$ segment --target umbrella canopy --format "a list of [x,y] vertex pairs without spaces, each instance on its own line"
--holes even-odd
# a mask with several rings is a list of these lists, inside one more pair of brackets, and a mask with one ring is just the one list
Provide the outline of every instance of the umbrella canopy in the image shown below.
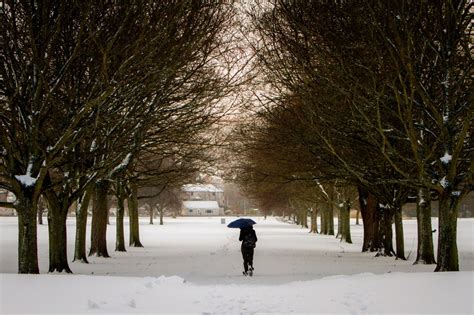
[[227,227],[232,228],[245,228],[253,225],[257,223],[251,219],[247,218],[240,218],[228,224]]

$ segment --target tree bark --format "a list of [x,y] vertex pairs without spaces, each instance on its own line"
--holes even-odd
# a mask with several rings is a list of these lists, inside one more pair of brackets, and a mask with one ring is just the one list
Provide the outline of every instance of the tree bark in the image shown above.
[[87,227],[88,209],[92,195],[94,191],[94,185],[89,185],[86,189],[83,195],[80,203],[77,208],[76,215],[76,227],[75,248],[75,252],[73,261],[77,261],[85,263],[88,263],[86,252],[86,235]]
[[[49,247],[49,268],[48,272],[60,272],[64,271],[68,273],[72,273],[71,269],[69,268],[67,256],[67,231],[66,227],[67,213],[67,205],[61,204],[57,207],[54,202],[50,202],[50,208],[48,214]],[[66,210],[62,208],[66,206]]]
[[23,274],[39,274],[37,247],[37,225],[36,220],[37,206],[37,202],[35,202],[33,187],[25,187],[17,197],[17,204],[15,208],[18,214],[18,273]]
[[129,245],[132,247],[143,247],[140,241],[139,234],[139,227],[138,204],[138,188],[136,183],[131,183],[131,194],[128,200],[129,217],[130,223],[130,236]]
[[341,242],[343,241],[347,243],[352,243],[350,229],[350,203],[346,200],[341,208],[340,206],[340,210],[341,216],[340,214],[341,220]]
[[342,227],[343,229],[342,222],[342,218],[341,218],[343,214],[342,213],[343,210],[342,209],[339,205],[338,208],[338,217],[337,215],[338,227],[336,237],[337,238],[341,238],[342,241],[342,235],[341,237],[342,231]]
[[380,241],[378,237],[378,233],[379,227],[377,212],[377,200],[374,195],[370,193],[365,189],[361,187],[358,187],[359,199],[362,219],[363,223],[364,231],[363,241],[362,252],[369,251],[378,251],[380,247]]
[[301,218],[300,222],[302,227],[304,228],[308,228],[308,224],[307,219],[308,211],[306,207],[304,205],[299,212],[299,214]]
[[402,215],[402,211],[401,207],[397,207],[394,211],[394,219],[396,235],[396,257],[400,259],[406,260],[405,256],[404,239],[403,220]]
[[44,201],[41,201],[42,197],[40,197],[37,208],[38,208],[37,212],[38,218],[37,217],[39,226],[40,225],[43,225],[43,216],[45,208],[44,203]]
[[64,192],[60,192],[57,194],[53,191],[50,190],[45,192],[46,197],[49,205],[48,218],[49,246],[49,272],[60,272],[64,271],[68,273],[72,273],[68,265],[67,252],[67,235],[66,222],[69,205],[68,197]]
[[313,233],[318,233],[318,229],[317,216],[318,212],[316,207],[313,207],[311,213],[311,225],[310,232]]
[[116,194],[117,200],[116,226],[116,246],[115,251],[124,252],[126,251],[125,245],[124,230],[124,217],[125,207],[124,203],[125,201],[125,197],[122,184],[119,179],[117,181],[117,190]]
[[165,208],[161,207],[159,208],[160,224],[161,225],[165,224],[164,223],[163,217],[164,215],[164,209]]
[[147,207],[148,207],[150,219],[149,222],[149,224],[153,225],[154,224],[153,220],[154,222],[154,208],[148,205]]
[[325,204],[321,204],[321,234],[327,235],[328,233],[328,222],[327,224],[328,218],[328,212],[327,208]]
[[433,237],[432,234],[431,211],[431,196],[429,190],[425,188],[420,188],[418,192],[416,209],[417,213],[417,233],[418,237],[417,248],[417,256],[414,264],[434,264],[436,263],[434,255]]
[[445,189],[439,196],[439,224],[438,228],[439,232],[438,242],[437,265],[435,271],[459,271],[457,240],[457,219],[459,203],[459,198],[452,195],[450,189]]
[[377,215],[379,218],[378,226],[379,228],[378,232],[376,232],[376,239],[379,239],[380,241],[374,243],[380,243],[377,256],[392,256],[396,253],[393,248],[393,241],[392,222],[393,214],[391,210],[387,208],[383,208],[377,207]]
[[360,225],[359,220],[360,211],[361,210],[357,209],[356,216],[356,225]]
[[328,206],[328,215],[327,219],[328,225],[328,235],[335,235],[334,228],[334,209],[332,200],[328,203],[327,208]]
[[108,188],[109,184],[105,181],[100,181],[95,184],[95,190],[93,208],[92,218],[91,235],[91,246],[89,256],[94,255],[100,257],[110,257],[107,250],[106,234],[107,226],[108,199],[107,198]]

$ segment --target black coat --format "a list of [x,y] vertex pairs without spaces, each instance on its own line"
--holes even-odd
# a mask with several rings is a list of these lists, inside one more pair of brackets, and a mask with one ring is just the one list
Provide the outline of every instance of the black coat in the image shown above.
[[[252,227],[248,228],[245,228],[241,229],[239,239],[239,241],[242,241],[245,239],[246,235],[248,234],[252,235],[256,243],[257,241],[257,237],[255,231]],[[243,246],[243,242],[242,242],[242,246]]]

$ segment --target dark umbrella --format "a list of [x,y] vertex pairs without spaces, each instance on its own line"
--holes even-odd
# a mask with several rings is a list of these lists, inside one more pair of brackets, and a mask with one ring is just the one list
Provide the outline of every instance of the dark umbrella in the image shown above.
[[247,218],[240,218],[228,224],[227,227],[232,228],[244,228],[249,227],[257,223],[251,219]]

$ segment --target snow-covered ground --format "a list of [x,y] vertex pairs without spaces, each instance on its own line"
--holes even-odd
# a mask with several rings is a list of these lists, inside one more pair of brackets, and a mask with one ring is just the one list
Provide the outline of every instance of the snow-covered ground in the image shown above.
[[[347,313],[355,314],[376,313],[452,313],[474,314],[474,219],[460,219],[458,225],[458,243],[461,273],[433,273],[434,265],[412,265],[416,255],[416,220],[404,220],[407,261],[384,257],[375,258],[373,253],[361,253],[362,227],[351,223],[353,244],[341,243],[332,236],[308,234],[307,229],[272,218],[257,218],[256,232],[259,238],[254,258],[255,274],[252,278],[243,276],[238,229],[228,229],[219,217],[203,218],[165,218],[165,225],[149,225],[146,218],[141,218],[141,238],[144,248],[129,248],[127,253],[115,253],[115,225],[113,219],[108,230],[109,251],[111,258],[90,258],[90,264],[70,262],[74,275],[56,274],[45,274],[48,268],[47,226],[38,226],[40,275],[17,275],[17,218],[0,218],[0,314],[15,313],[251,313]],[[68,218],[69,255],[72,260],[75,220]],[[437,229],[437,221],[433,218],[433,227]],[[226,217],[226,224],[234,218]]]

